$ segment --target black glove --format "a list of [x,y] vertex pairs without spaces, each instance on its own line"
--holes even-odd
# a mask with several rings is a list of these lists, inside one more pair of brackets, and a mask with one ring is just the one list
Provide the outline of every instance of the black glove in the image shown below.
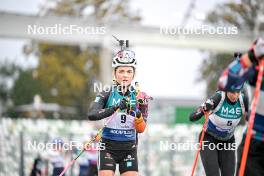
[[133,108],[129,109],[130,110],[126,113],[137,118],[141,117],[142,114],[140,110],[136,107],[131,107]]
[[144,99],[138,99],[137,101],[140,106],[142,106],[146,103],[144,103]]
[[210,99],[208,99],[208,100],[201,105],[201,106],[204,111],[208,111],[212,110],[214,106],[214,102]]
[[115,112],[119,107],[120,110],[129,109],[130,105],[129,106],[129,101],[127,99],[123,98],[118,105],[115,105],[114,108]]

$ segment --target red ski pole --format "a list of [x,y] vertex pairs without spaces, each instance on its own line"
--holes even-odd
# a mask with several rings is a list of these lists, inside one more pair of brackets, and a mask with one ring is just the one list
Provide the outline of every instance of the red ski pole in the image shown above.
[[193,176],[195,171],[199,155],[201,148],[202,142],[204,138],[205,133],[208,122],[209,117],[209,113],[204,111],[205,119],[205,123],[204,121],[201,137],[199,143],[199,147],[197,152],[196,153],[195,159],[192,167],[192,171],[191,176]]
[[248,153],[250,142],[252,135],[252,130],[254,123],[256,109],[259,97],[259,94],[262,81],[264,65],[264,60],[261,60],[260,64],[259,71],[257,79],[256,86],[254,94],[254,97],[251,106],[251,111],[248,126],[245,142],[244,146],[243,151],[240,168],[239,171],[239,176],[244,176],[244,174]]

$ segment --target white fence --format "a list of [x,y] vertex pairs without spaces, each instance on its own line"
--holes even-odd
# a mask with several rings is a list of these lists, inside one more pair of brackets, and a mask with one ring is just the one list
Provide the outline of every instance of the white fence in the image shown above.
[[[26,119],[20,119],[2,118],[0,121],[0,150],[0,176],[16,176],[29,175],[33,164],[34,159],[38,153],[41,153],[45,151],[33,150],[28,147],[28,143],[33,141],[40,142],[49,142],[52,138],[60,136],[64,141],[77,140],[82,140],[82,137],[95,130],[95,126],[101,126],[101,124],[95,124],[95,122],[83,121],[74,121],[50,120],[42,119],[38,120]],[[143,176],[183,176],[190,175],[195,152],[193,145],[197,140],[198,135],[202,127],[201,125],[178,125],[170,126],[163,124],[149,124],[146,132],[139,135],[139,146],[138,151],[140,175]],[[75,164],[73,168],[66,175],[78,175],[78,164]],[[237,142],[241,141],[242,127],[240,127],[236,130]],[[201,163],[199,161],[196,173],[196,175],[204,175]],[[66,162],[73,158],[76,152],[68,152],[66,155]]]

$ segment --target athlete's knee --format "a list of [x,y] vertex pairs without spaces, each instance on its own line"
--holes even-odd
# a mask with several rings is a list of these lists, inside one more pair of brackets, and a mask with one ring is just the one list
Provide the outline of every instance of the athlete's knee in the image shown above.
[[122,173],[121,176],[139,176],[138,172],[136,171],[129,171]]

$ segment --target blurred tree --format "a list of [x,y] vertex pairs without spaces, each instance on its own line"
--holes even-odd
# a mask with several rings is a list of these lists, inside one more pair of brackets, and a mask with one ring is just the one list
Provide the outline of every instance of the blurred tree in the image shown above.
[[0,118],[3,112],[4,114],[8,108],[12,105],[12,102],[10,96],[12,89],[13,80],[18,76],[18,74],[19,68],[13,63],[7,62],[7,58],[5,62],[5,59],[4,61],[0,63]]
[[203,80],[206,81],[207,85],[206,93],[208,97],[209,96],[210,96],[216,91],[217,87],[217,83],[218,79],[222,72],[225,67],[234,59],[233,56],[234,55],[227,54],[209,53],[209,57],[204,59],[201,67],[201,71],[200,73]]
[[47,96],[47,92],[45,91],[44,87],[38,79],[36,79],[36,71],[31,69],[27,70],[24,70],[20,69],[19,74],[19,76],[15,82],[15,83],[12,89],[11,96],[14,105],[16,106],[20,105],[29,104],[33,103],[33,99],[36,94],[38,94],[42,97],[46,97]]
[[[256,27],[256,21],[257,15],[263,13],[263,9],[261,9],[261,4],[264,5],[262,0],[242,0],[239,2],[233,2],[217,5],[207,16],[207,22],[208,22],[214,25],[218,25],[224,26],[229,25],[236,26],[239,31],[245,31],[249,32],[258,30]],[[200,79],[205,80],[207,85],[207,91],[206,89],[207,96],[211,95],[216,90],[217,86],[217,81],[222,71],[234,58],[232,54],[219,53],[215,53],[211,52],[204,60],[201,66],[201,70]],[[240,51],[233,51],[236,52],[242,52]]]
[[50,4],[43,7],[42,8],[42,13],[46,14],[61,15],[66,15],[78,17],[91,18],[98,23],[106,23],[110,24],[117,23],[122,23],[126,22],[130,23],[133,22],[137,22],[141,20],[141,17],[130,10],[129,5],[129,0],[70,0],[72,1],[67,0],[63,0],[54,2],[53,0],[47,0]]
[[20,105],[31,104],[33,103],[34,97],[34,96],[38,94],[42,97],[46,97],[47,96],[47,92],[45,91],[44,87],[41,82],[37,79],[36,78],[36,70],[31,68],[30,69],[26,69],[18,68],[17,71],[18,75],[16,79],[15,77],[14,84],[9,94],[10,98],[12,101],[12,106],[9,106],[5,113],[8,117],[17,118],[18,116],[17,112],[15,112],[15,107]]
[[[39,67],[36,69],[37,75],[36,79],[40,82],[35,86],[40,85],[43,87],[38,91],[45,89],[46,93],[42,93],[42,98],[44,102],[57,103],[61,105],[72,106],[77,108],[79,114],[77,115],[76,119],[80,119],[86,115],[89,103],[94,99],[93,85],[94,81],[99,77],[99,48],[92,47],[86,48],[79,46],[61,45],[45,43],[38,43],[32,42],[31,45],[28,45],[26,54],[36,53],[39,58]],[[128,6],[130,1],[126,0],[70,0],[63,0],[59,1],[47,1],[41,12],[45,15],[50,15],[63,16],[65,15],[92,19],[101,25],[106,23],[111,24],[115,23],[136,22],[140,21],[140,17],[130,12]],[[22,100],[17,100],[17,102],[22,102]],[[28,100],[24,99],[25,104]]]
[[81,48],[77,46],[56,45],[40,43],[39,46],[39,50],[40,56],[39,65],[37,69],[37,77],[40,81],[47,92],[46,96],[43,96],[43,100],[47,102],[55,102],[61,105],[72,106],[76,107],[79,111],[80,115],[86,112],[88,102],[90,101],[93,96],[92,87],[92,83],[99,73],[99,64],[98,53],[96,50],[88,49],[81,50]]

